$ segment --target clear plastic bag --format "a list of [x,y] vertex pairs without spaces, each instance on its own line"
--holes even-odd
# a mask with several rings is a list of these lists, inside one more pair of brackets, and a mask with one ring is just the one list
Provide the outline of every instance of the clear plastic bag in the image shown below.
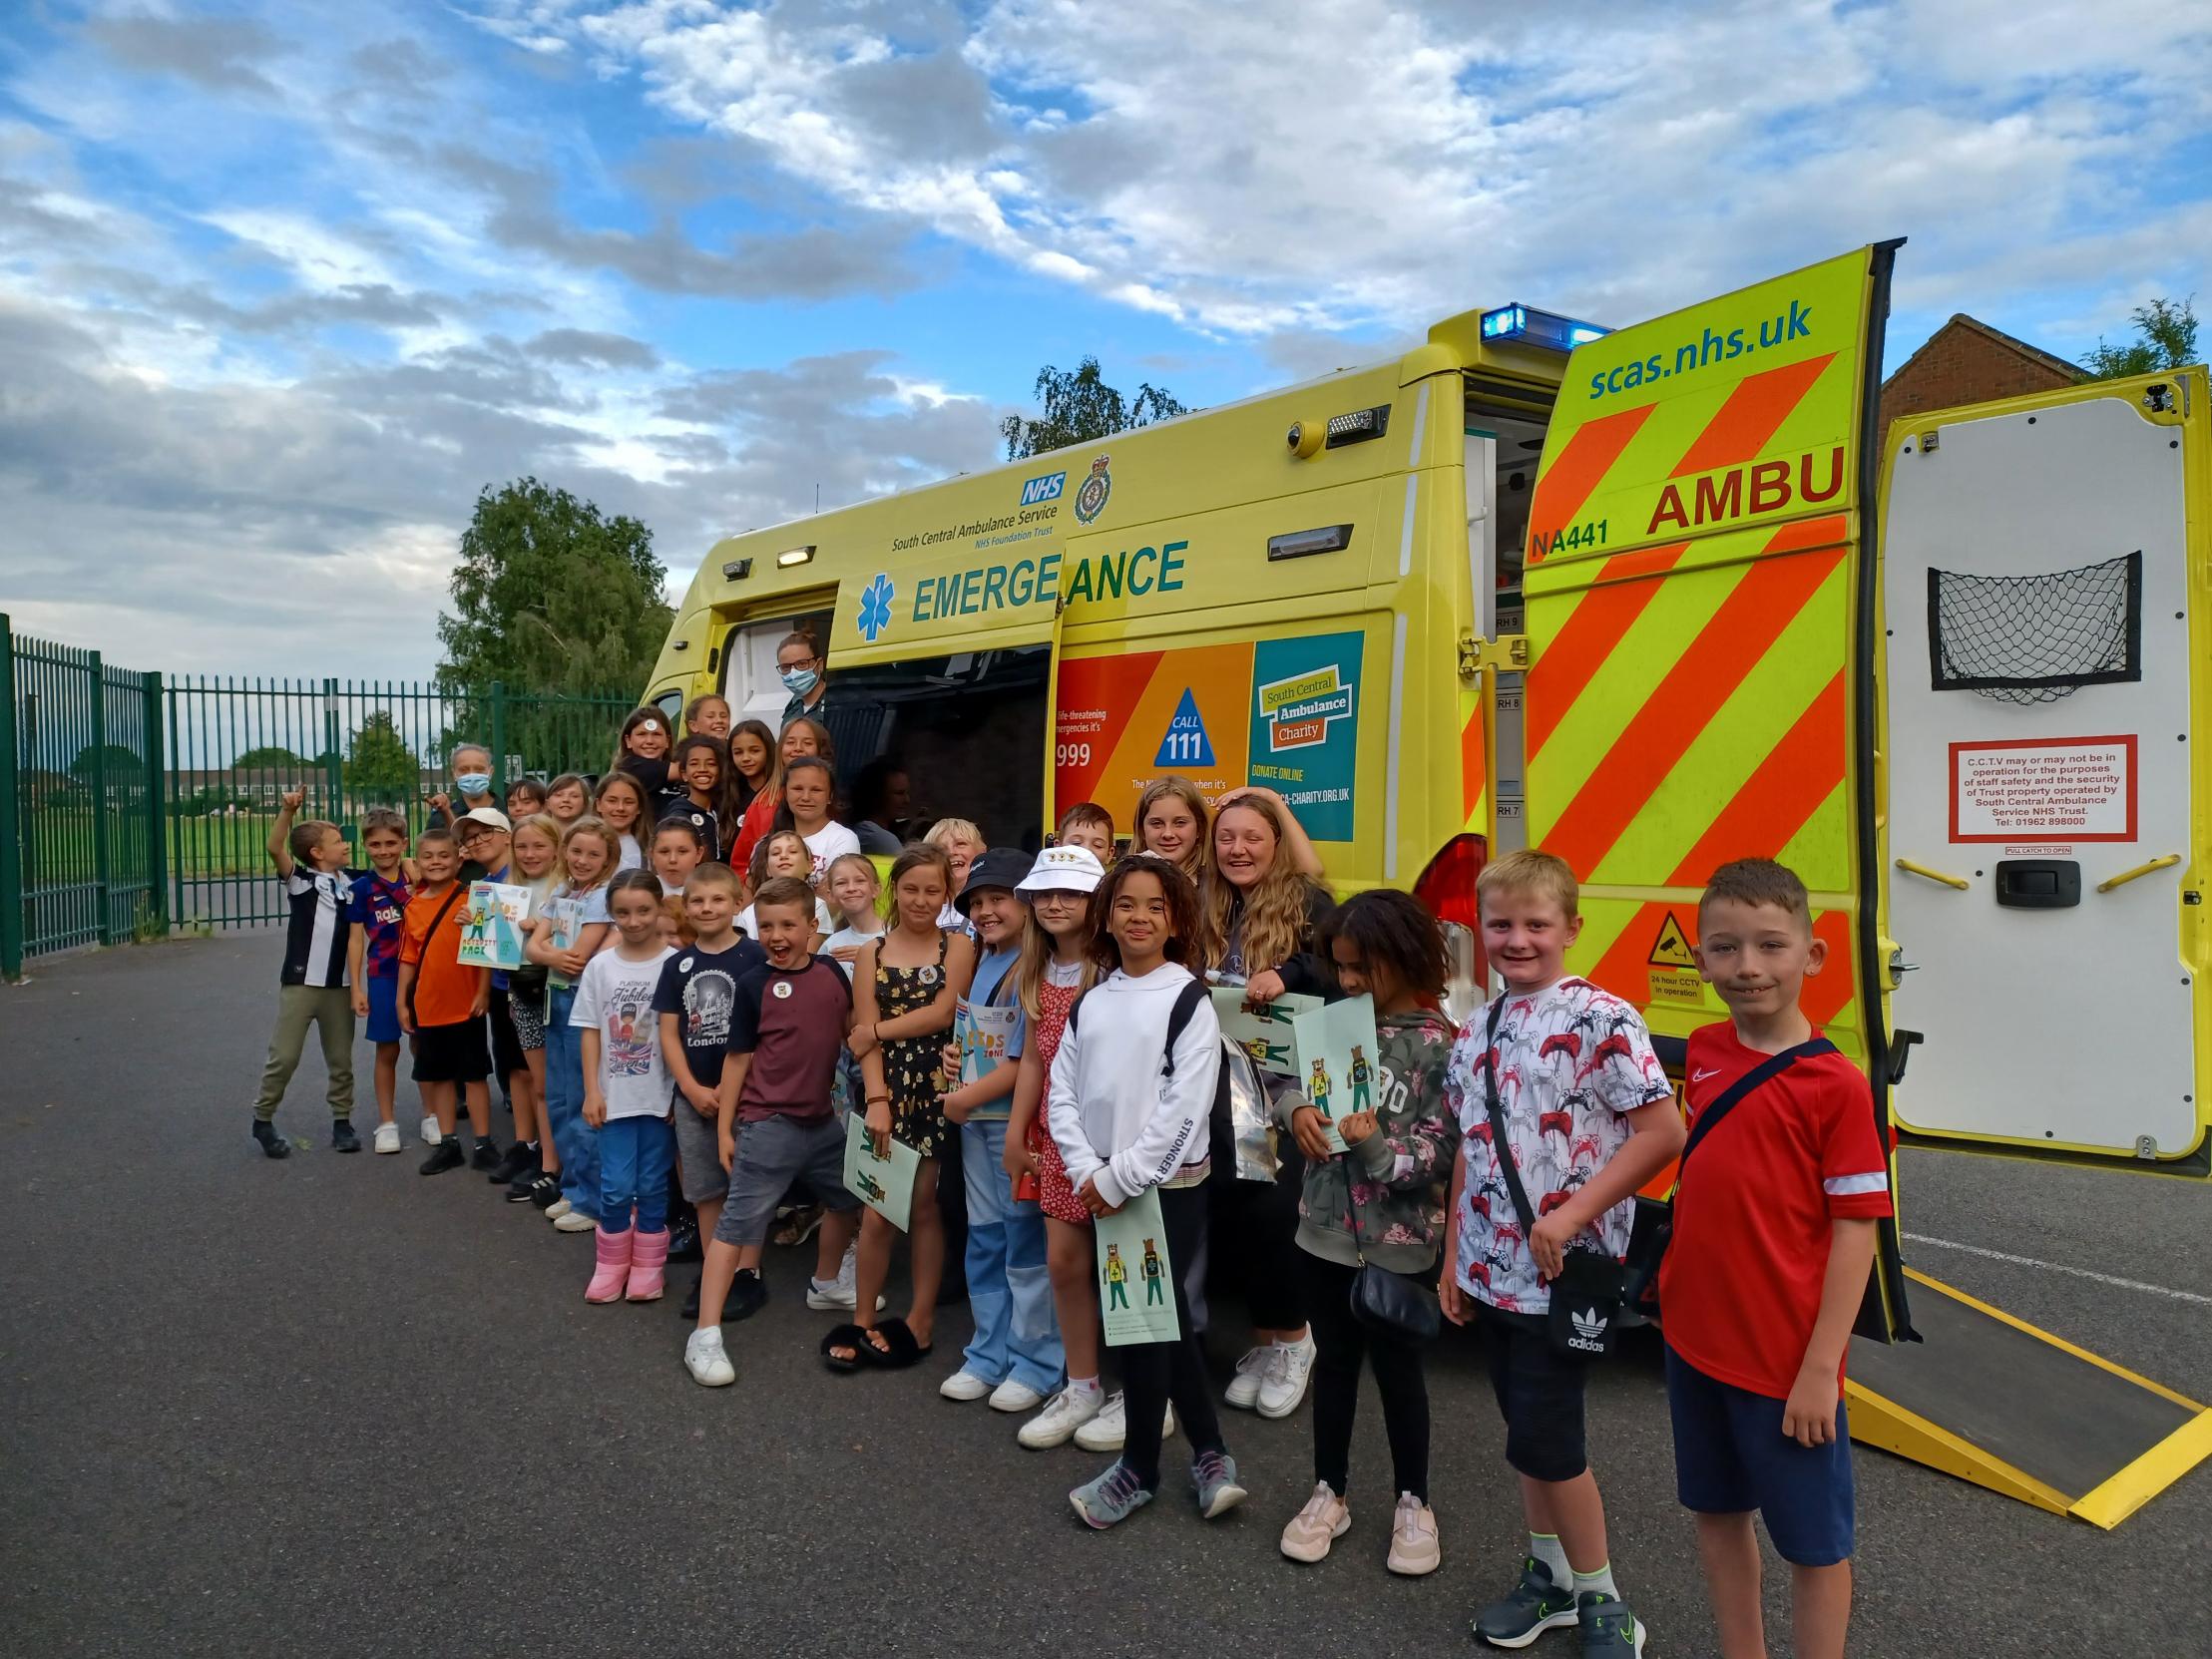
[[1222,1043],[1222,1068],[1226,1080],[1236,1179],[1272,1183],[1280,1168],[1270,1094],[1248,1055],[1233,1043]]

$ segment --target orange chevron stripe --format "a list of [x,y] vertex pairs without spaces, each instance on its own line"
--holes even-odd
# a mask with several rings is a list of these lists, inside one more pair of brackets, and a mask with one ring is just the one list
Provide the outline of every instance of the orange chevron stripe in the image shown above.
[[1827,943],[1828,953],[1822,974],[1805,980],[1800,999],[1802,1010],[1816,1028],[1827,1026],[1855,1002],[1857,960],[1852,945],[1852,914],[1846,910],[1825,911],[1815,922],[1814,935]]
[[1527,757],[1532,761],[1659,590],[1659,582],[1632,578],[1664,576],[1688,547],[1687,542],[1615,556],[1602,567],[1592,588],[1532,664],[1525,681],[1525,745]]
[[1844,556],[1844,548],[1827,553],[1764,560],[1751,567],[1627,726],[1563,812],[1540,840],[1578,872],[1593,871],[1671,770]]
[[1669,476],[1678,478],[1737,465],[1756,457],[1836,355],[1832,353],[1748,375],[1735,387]]
[[1847,514],[1834,514],[1815,519],[1802,520],[1780,527],[1769,540],[1764,551],[1771,553],[1800,551],[1840,543],[1849,533],[1851,517]]
[[1838,671],[1675,868],[1669,886],[1702,886],[1718,864],[1744,857],[1776,857],[1845,777],[1846,711],[1844,670]]
[[1694,905],[1672,906],[1664,902],[1643,904],[1585,978],[1640,1008],[1651,1003],[1648,959],[1668,911],[1675,909],[1691,942],[1695,945],[1697,919]]
[[1530,526],[1529,563],[1540,562],[1535,540],[1540,534],[1547,539],[1573,519],[1626,447],[1657,407],[1647,405],[1602,417],[1580,426],[1556,460],[1543,472]]

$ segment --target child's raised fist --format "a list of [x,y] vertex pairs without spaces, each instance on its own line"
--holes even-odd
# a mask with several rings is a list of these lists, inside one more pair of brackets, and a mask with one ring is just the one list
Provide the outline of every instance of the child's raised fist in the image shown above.
[[283,792],[280,797],[280,802],[285,812],[296,812],[303,806],[305,795],[304,788],[294,788]]

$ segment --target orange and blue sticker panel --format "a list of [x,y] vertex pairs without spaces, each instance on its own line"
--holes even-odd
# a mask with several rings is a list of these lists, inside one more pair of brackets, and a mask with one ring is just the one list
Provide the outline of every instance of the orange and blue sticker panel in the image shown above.
[[1153,778],[1172,773],[1188,777],[1209,800],[1232,788],[1261,784],[1280,792],[1310,837],[1320,841],[1350,842],[1357,831],[1356,777],[1363,682],[1364,634],[1355,630],[1145,652],[1066,657],[1059,666],[1055,748],[1056,813],[1086,799],[1106,807],[1124,834],[1131,826],[1137,796]]
[[1603,337],[1573,351],[1554,411],[1532,511],[1529,561],[1616,554],[1697,535],[1849,509],[1855,490],[1871,250],[1861,250]]

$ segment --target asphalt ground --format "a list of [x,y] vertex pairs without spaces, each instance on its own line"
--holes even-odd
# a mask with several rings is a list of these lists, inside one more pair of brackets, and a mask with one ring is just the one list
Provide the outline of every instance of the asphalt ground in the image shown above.
[[[934,1359],[913,1375],[827,1376],[814,1349],[831,1317],[803,1309],[804,1252],[771,1251],[771,1305],[728,1335],[739,1383],[710,1393],[688,1381],[674,1305],[587,1307],[590,1235],[561,1235],[465,1170],[423,1180],[411,1128],[404,1157],[331,1154],[313,1043],[278,1122],[304,1145],[285,1163],[262,1159],[245,1133],[272,1010],[279,941],[266,932],[34,962],[30,984],[0,988],[0,1151],[19,1226],[0,1257],[0,1652],[25,1656],[1054,1652],[1448,1653],[1470,1649],[1466,1617],[1518,1563],[1522,1528],[1477,1340],[1452,1334],[1433,1361],[1434,1486],[1446,1564],[1426,1581],[1387,1575],[1388,1467],[1372,1393],[1354,1445],[1354,1528],[1320,1567],[1284,1562],[1275,1539],[1311,1487],[1309,1410],[1280,1423],[1227,1414],[1250,1504],[1211,1526],[1195,1518],[1173,1441],[1162,1498],[1111,1535],[1090,1533],[1063,1495],[1104,1459],[1017,1449],[1012,1419],[936,1396],[967,1328],[963,1309],[946,1310]],[[2109,1535],[1860,1448],[1860,1655],[2205,1654],[2212,1471],[2198,1470]],[[1907,1231],[2161,1288],[2133,1289],[1937,1245],[1913,1248],[1916,1265],[2200,1399],[2212,1395],[2212,1195],[2178,1183],[1915,1152],[1902,1175]],[[1676,1507],[1656,1340],[1640,1332],[1590,1389],[1590,1434],[1621,1581],[1662,1655],[1715,1652],[1687,1519]],[[1770,1631],[1787,1652],[1782,1576],[1769,1560]],[[1217,1312],[1212,1359],[1224,1376],[1239,1344]],[[403,1079],[400,1122],[420,1117]]]

